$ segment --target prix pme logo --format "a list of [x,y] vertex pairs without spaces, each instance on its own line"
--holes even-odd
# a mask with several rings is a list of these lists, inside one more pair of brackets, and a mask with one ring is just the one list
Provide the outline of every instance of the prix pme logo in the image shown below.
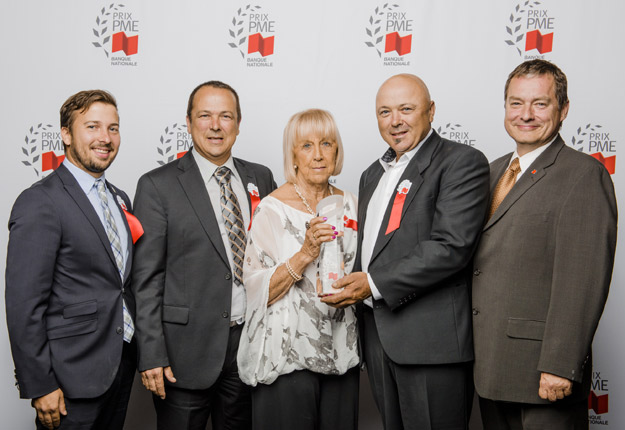
[[112,3],[108,6],[103,6],[95,20],[95,27],[91,29],[96,40],[92,42],[94,47],[101,49],[107,58],[109,58],[112,66],[137,66],[136,56],[139,51],[139,21],[132,12],[128,12],[123,4],[116,4]]
[[64,161],[64,147],[60,132],[50,124],[39,123],[29,128],[24,140],[24,145],[21,146],[23,157],[22,164],[33,169],[35,173],[38,177],[44,177],[56,169]]
[[541,4],[540,1],[532,0],[527,0],[517,4],[510,15],[506,27],[508,38],[505,43],[515,48],[520,56],[526,60],[539,58],[544,59],[544,55],[553,51],[555,18],[549,14],[548,10],[538,8]]
[[607,426],[609,423],[605,416],[608,412],[609,408],[608,379],[601,376],[601,372],[593,371],[592,374],[592,382],[590,394],[588,398],[589,420],[590,424]]
[[164,131],[160,138],[159,144],[156,149],[160,159],[157,161],[159,165],[164,165],[185,155],[192,145],[192,138],[188,131],[185,123],[181,122],[165,127]]
[[261,6],[253,6],[249,4],[246,6],[238,9],[236,15],[232,18],[229,30],[230,42],[227,44],[232,48],[238,50],[248,67],[274,67],[270,57],[274,54],[275,30],[275,21],[271,19],[270,15],[264,12]]
[[613,139],[610,132],[605,131],[602,125],[589,123],[584,126],[581,126],[576,129],[576,134],[571,139],[571,146],[576,149],[589,155],[601,162],[611,175],[615,173],[616,163],[616,149],[617,141]]
[[392,4],[386,3],[381,6],[376,7],[373,14],[369,18],[368,25],[364,28],[368,38],[365,42],[366,46],[375,50],[385,66],[406,66],[410,65],[410,61],[406,60],[405,56],[411,53],[412,47],[412,42],[413,20],[408,18],[407,13],[402,11],[398,4]]
[[448,139],[468,146],[475,147],[477,141],[469,132],[464,129],[462,125],[458,124],[451,123],[447,123],[446,125],[440,126],[436,129],[437,133],[443,137]]

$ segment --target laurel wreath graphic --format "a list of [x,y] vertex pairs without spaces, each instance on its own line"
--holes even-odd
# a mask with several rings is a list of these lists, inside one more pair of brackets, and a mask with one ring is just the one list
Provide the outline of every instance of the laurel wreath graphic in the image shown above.
[[173,137],[176,132],[181,131],[187,131],[186,124],[182,123],[175,123],[171,126],[165,127],[164,133],[160,138],[160,146],[157,146],[157,151],[162,159],[158,160],[158,164],[162,166],[174,160],[176,157],[175,151],[172,153],[173,145],[171,142]]
[[522,50],[518,47],[519,42],[523,39],[524,33],[520,30],[523,25],[517,23],[522,20],[523,16],[521,15],[527,10],[520,7],[529,8],[533,8],[541,4],[539,1],[528,0],[517,4],[514,10],[511,14],[509,18],[510,26],[506,26],[506,31],[512,37],[504,42],[505,43],[516,48],[520,56],[522,56]]
[[39,134],[54,127],[50,124],[43,125],[45,124],[40,123],[36,126],[31,126],[25,138],[25,145],[21,148],[25,158],[22,162],[25,166],[33,167],[37,176],[41,175],[36,165],[40,158],[39,148],[37,143]]
[[377,35],[381,30],[381,25],[379,25],[381,21],[380,17],[384,15],[386,11],[390,11],[399,7],[399,5],[395,4],[390,5],[386,3],[381,7],[375,7],[374,14],[370,16],[369,21],[369,26],[365,27],[366,34],[370,37],[370,41],[365,41],[365,44],[369,47],[375,48],[380,58],[382,55],[382,53],[378,46],[382,41],[384,39],[384,35]]
[[109,52],[105,46],[105,45],[110,39],[110,35],[104,35],[108,32],[108,27],[107,25],[108,21],[107,17],[111,14],[112,11],[117,11],[121,8],[125,7],[125,5],[121,4],[116,5],[112,3],[107,7],[103,7],[100,12],[96,19],[96,27],[92,29],[93,33],[96,38],[96,41],[91,43],[96,47],[102,48],[107,58],[109,57]]
[[597,124],[594,125],[589,123],[584,127],[582,126],[578,127],[576,135],[571,137],[571,145],[579,151],[583,151],[583,144],[585,137],[589,132],[593,132],[597,129],[602,128],[602,126]]
[[449,123],[445,125],[444,130],[442,126],[439,126],[437,130],[436,130],[439,135],[443,136],[447,135],[450,131],[455,131],[460,128],[463,127],[459,124],[453,124]]
[[243,22],[244,23],[243,17],[247,16],[248,14],[261,8],[260,6],[253,6],[249,4],[244,8],[238,8],[237,15],[233,17],[232,22],[233,27],[229,29],[229,33],[233,41],[227,44],[231,47],[239,50],[243,58],[245,58],[245,54],[240,47],[247,39],[247,35],[240,37],[244,30]]

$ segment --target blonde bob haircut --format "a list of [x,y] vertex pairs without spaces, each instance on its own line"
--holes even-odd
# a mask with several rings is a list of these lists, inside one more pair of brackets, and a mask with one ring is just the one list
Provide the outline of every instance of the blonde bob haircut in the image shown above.
[[344,153],[342,142],[336,123],[331,113],[325,110],[319,109],[310,109],[294,114],[289,120],[284,130],[283,143],[284,174],[287,182],[295,182],[296,178],[296,170],[294,166],[294,150],[296,143],[312,135],[316,135],[337,143],[337,151],[333,176],[337,176],[342,170],[343,165]]

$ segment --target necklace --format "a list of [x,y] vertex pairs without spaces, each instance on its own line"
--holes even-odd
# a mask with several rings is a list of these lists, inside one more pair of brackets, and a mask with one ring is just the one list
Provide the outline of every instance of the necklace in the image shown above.
[[[308,212],[314,216],[316,215],[315,213],[308,202],[300,191],[298,187],[295,183],[291,183],[294,187],[296,194],[297,194],[304,204]],[[329,185],[329,187],[330,195],[334,195],[333,190],[331,185]]]

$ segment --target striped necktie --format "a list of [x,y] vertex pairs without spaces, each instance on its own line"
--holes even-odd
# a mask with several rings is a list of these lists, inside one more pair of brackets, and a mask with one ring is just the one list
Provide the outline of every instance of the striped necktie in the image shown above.
[[[119,274],[123,281],[124,273],[124,265],[121,246],[120,239],[116,225],[110,209],[106,192],[104,180],[100,178],[95,181],[95,184],[105,219],[105,229],[115,260]],[[125,342],[130,342],[134,333],[134,324],[125,304],[125,300],[123,300],[123,308],[124,330],[123,337]]]
[[242,270],[246,244],[245,232],[243,228],[243,224],[242,213],[237,198],[232,189],[230,180],[232,172],[228,167],[222,166],[217,168],[214,174],[220,186],[221,196],[220,200],[223,219],[232,252],[234,267],[235,284],[239,285],[243,285]]

